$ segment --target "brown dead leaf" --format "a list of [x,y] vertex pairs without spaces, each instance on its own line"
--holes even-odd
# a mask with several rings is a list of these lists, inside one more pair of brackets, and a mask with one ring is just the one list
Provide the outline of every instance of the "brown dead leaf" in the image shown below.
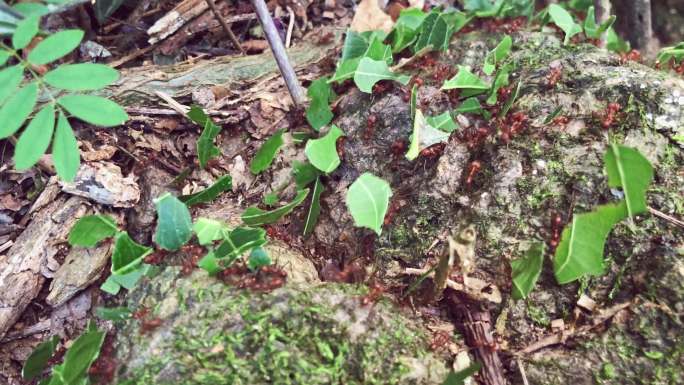
[[265,40],[248,40],[246,41],[241,43],[243,49],[248,53],[260,53],[269,48],[268,42]]
[[349,29],[357,32],[361,32],[375,30],[381,30],[389,33],[393,27],[394,23],[391,16],[385,13],[380,7],[378,0],[362,0],[359,4]]
[[108,145],[104,145],[95,150],[82,152],[82,156],[84,160],[89,162],[94,161],[108,160],[113,157],[117,150],[115,146]]
[[155,123],[154,128],[159,130],[166,131],[173,131],[177,129],[178,129],[179,125],[178,121],[176,119],[172,118],[164,118],[159,120]]
[[11,194],[5,194],[0,197],[0,208],[16,212],[20,210],[25,205]]

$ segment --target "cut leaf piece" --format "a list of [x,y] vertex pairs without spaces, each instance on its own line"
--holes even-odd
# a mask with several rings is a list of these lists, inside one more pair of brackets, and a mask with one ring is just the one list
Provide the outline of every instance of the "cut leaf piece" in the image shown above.
[[37,100],[38,86],[33,82],[22,88],[7,100],[7,101],[0,109],[0,139],[6,138],[14,134],[23,124],[33,110]]
[[455,110],[456,113],[481,113],[483,110],[481,105],[479,101],[476,97],[470,97],[462,102]]
[[86,376],[89,368],[99,355],[106,333],[93,328],[77,338],[67,351],[64,357],[64,361],[61,367],[59,378],[63,381],[59,384],[82,384],[83,380]]
[[510,51],[512,46],[512,40],[510,36],[506,35],[501,41],[493,50],[489,52],[485,58],[483,69],[483,73],[487,75],[491,75],[494,71],[499,63],[506,58]]
[[321,194],[324,190],[324,186],[319,177],[317,178],[313,188],[312,197],[311,201],[305,222],[303,233],[304,236],[311,234],[318,220],[320,213],[320,198]]
[[18,23],[15,31],[12,37],[12,44],[15,50],[20,50],[26,47],[33,39],[39,31],[39,26],[40,16],[36,15],[33,15],[22,20]]
[[632,217],[647,210],[646,199],[645,195],[654,175],[653,169],[648,160],[635,149],[619,145],[613,143],[607,150],[604,159],[604,164],[608,178],[608,183],[611,188],[622,188],[629,216]]
[[50,63],[65,56],[73,50],[78,47],[84,35],[84,31],[76,29],[64,30],[51,35],[42,41],[32,50],[30,52],[27,58],[29,62],[35,65],[42,65]]
[[315,180],[321,174],[319,170],[311,164],[298,161],[299,160],[293,160],[293,168],[292,172],[297,186],[299,190],[303,189]]
[[119,77],[118,71],[106,65],[90,63],[83,63],[79,64],[72,64],[62,65],[44,75],[45,82],[54,87],[66,90],[78,91],[85,90],[95,90],[103,88],[115,82]]
[[35,165],[49,147],[54,130],[55,120],[54,104],[48,103],[37,113],[24,130],[16,143],[14,156],[15,168],[18,170],[25,170]]
[[585,19],[584,26],[584,31],[586,36],[591,39],[597,39],[601,38],[601,35],[605,32],[612,26],[616,19],[616,15],[611,15],[609,18],[599,25],[596,24],[595,19],[595,13],[594,6],[590,6],[587,11],[587,15]]
[[600,206],[594,211],[574,216],[572,223],[563,230],[560,242],[555,252],[554,263],[555,277],[559,284],[565,284],[586,275],[601,275],[605,271],[603,253],[606,238],[616,223],[627,217],[627,208],[623,200],[619,203]]
[[155,234],[155,242],[163,249],[171,251],[177,250],[188,242],[192,236],[192,221],[190,213],[186,205],[177,198],[169,193],[166,193],[155,200],[157,212],[157,226]]
[[66,95],[59,98],[57,102],[71,114],[84,121],[96,125],[106,127],[111,127],[120,125],[128,120],[128,116],[124,109],[116,103],[108,99],[102,97],[87,95]]
[[333,115],[329,104],[334,94],[326,76],[313,81],[307,90],[307,94],[311,102],[306,111],[306,118],[310,125],[317,131],[322,127],[326,125],[332,121]]
[[305,152],[308,159],[315,167],[325,173],[329,173],[335,170],[340,165],[340,159],[336,147],[337,138],[338,139],[344,135],[344,133],[340,128],[333,124],[329,131],[323,138],[310,140],[306,143]]
[[20,65],[16,65],[0,70],[0,105],[11,95],[15,93],[20,84],[23,79],[23,74],[24,68]]
[[232,189],[232,179],[230,175],[226,175],[220,178],[209,187],[199,192],[192,194],[181,196],[180,195],[179,200],[188,206],[192,206],[196,204],[202,204],[211,202],[224,192]]
[[544,243],[540,242],[532,242],[524,257],[511,261],[513,287],[512,290],[512,295],[514,299],[519,299],[526,298],[528,294],[532,291],[536,283],[541,272],[544,253]]
[[561,6],[557,4],[549,4],[548,11],[550,16],[554,24],[555,24],[563,30],[565,34],[564,43],[562,44],[566,45],[569,43],[571,38],[575,35],[582,32],[582,27],[574,21],[574,19],[570,13]]
[[355,222],[356,226],[370,228],[380,236],[384,219],[389,203],[389,198],[393,195],[388,182],[370,173],[364,173],[350,186],[346,195],[346,204]]
[[66,182],[72,182],[76,175],[80,166],[80,155],[77,141],[73,131],[67,119],[61,111],[59,112],[56,129],[52,146],[52,152],[53,160],[57,173],[62,180]]
[[[152,253],[153,249],[136,243],[128,234],[127,232],[118,232],[115,238],[115,247],[112,256],[112,263],[111,270],[112,274],[121,276],[126,275],[136,270],[143,261],[144,257]],[[117,281],[120,284],[125,287],[121,282]]]
[[247,251],[253,248],[262,246],[266,243],[265,234],[266,234],[265,230],[259,228],[239,227],[232,231],[225,237],[223,242],[213,251],[215,258],[219,259],[221,264],[225,267],[231,263],[235,259],[243,254]]
[[457,74],[452,78],[448,80],[441,86],[441,90],[458,89],[487,90],[491,86],[485,82],[477,76],[471,72],[468,67],[459,65]]
[[358,58],[349,59],[339,62],[335,73],[329,82],[341,82],[348,79],[352,79],[358,67],[362,57],[356,57]]
[[125,321],[131,318],[132,312],[129,308],[125,307],[114,307],[110,308],[100,307],[95,307],[95,315],[100,319],[107,320],[115,322],[120,321]]
[[361,91],[367,93],[371,93],[374,85],[381,80],[394,80],[404,85],[408,84],[410,77],[405,75],[393,74],[385,61],[378,61],[365,57],[360,60],[359,66],[354,74],[354,82]]
[[431,117],[426,117],[427,123],[434,128],[448,133],[452,132],[459,127],[452,117],[449,111],[445,111],[445,112],[437,116]]
[[250,207],[245,210],[241,217],[244,223],[250,226],[256,226],[275,222],[290,212],[304,201],[309,192],[309,188],[299,191],[293,201],[283,206],[273,210],[265,211],[256,207]]
[[261,247],[255,247],[251,252],[248,258],[248,266],[250,270],[255,271],[263,267],[270,265],[272,262],[266,250]]
[[22,369],[22,378],[27,381],[31,381],[42,373],[48,362],[52,357],[60,340],[59,336],[55,335],[51,337],[51,338],[37,346],[26,360]]
[[417,158],[422,150],[437,143],[448,141],[450,134],[446,132],[437,129],[428,124],[424,116],[420,110],[416,110],[414,121],[413,131],[409,148],[405,156],[409,160],[413,160]]
[[200,245],[208,245],[213,243],[213,242],[224,238],[223,234],[229,230],[227,225],[223,222],[207,218],[201,217],[200,216],[193,226],[193,230],[197,236]]
[[107,238],[113,237],[118,231],[117,225],[115,221],[111,216],[105,215],[90,215],[79,219],[70,231],[68,241],[71,246],[92,247],[96,246],[101,241]]
[[262,145],[255,155],[250,164],[250,171],[256,175],[267,169],[273,161],[278,151],[284,145],[283,135],[286,129],[284,128],[277,131],[267,140]]
[[202,133],[198,139],[197,144],[198,159],[201,168],[206,168],[208,161],[221,154],[219,148],[214,145],[214,141],[220,132],[222,127],[215,124],[204,112],[199,106],[192,106],[190,110],[187,114],[188,118],[202,127],[203,127]]

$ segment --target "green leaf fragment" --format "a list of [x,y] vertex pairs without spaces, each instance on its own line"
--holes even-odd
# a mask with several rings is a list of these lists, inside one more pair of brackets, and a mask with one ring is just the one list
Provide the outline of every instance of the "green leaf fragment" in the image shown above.
[[157,225],[155,235],[155,242],[163,249],[171,251],[177,250],[188,242],[192,236],[192,221],[190,213],[186,205],[181,201],[169,193],[166,193],[155,200],[157,212]]
[[255,155],[250,164],[250,171],[256,175],[267,169],[273,161],[278,151],[284,144],[283,136],[285,129],[283,128],[274,133],[269,139],[265,141]]
[[178,199],[182,202],[189,206],[208,203],[214,200],[222,193],[232,189],[232,179],[230,175],[226,175],[221,177],[209,187],[196,193],[187,195],[180,196]]
[[[5,65],[11,56],[11,55],[9,52],[5,51],[0,51],[0,67]],[[0,84],[3,84],[1,81]],[[0,101],[1,103],[1,99]]]
[[29,62],[35,65],[42,65],[50,63],[65,56],[73,50],[78,47],[84,35],[84,31],[76,29],[64,30],[49,36],[38,44],[36,46],[29,54],[27,58]]
[[265,211],[257,207],[250,207],[245,210],[241,217],[243,222],[247,225],[252,226],[258,226],[263,224],[267,224],[275,222],[290,212],[304,201],[309,192],[308,188],[299,191],[294,199],[290,203],[270,211]]
[[574,21],[574,19],[570,13],[561,6],[557,4],[550,4],[548,10],[550,16],[553,23],[563,30],[565,34],[564,43],[562,44],[566,45],[569,43],[571,38],[575,35],[582,32],[582,27]]
[[512,40],[510,36],[506,35],[501,41],[493,50],[489,52],[485,58],[483,69],[483,73],[487,75],[491,75],[494,71],[499,63],[503,61],[510,52],[512,45]]
[[[115,244],[112,256],[112,262],[111,271],[113,275],[122,276],[129,274],[136,270],[142,262],[144,257],[152,253],[153,249],[149,247],[144,246],[137,243],[129,236],[127,232],[118,232],[115,237]],[[125,282],[122,283],[120,277],[113,279],[118,283],[125,287]]]
[[323,77],[314,81],[307,90],[307,94],[311,102],[306,111],[306,118],[310,125],[317,131],[322,127],[326,125],[332,121],[333,115],[329,103],[333,93],[327,77]]
[[263,267],[270,265],[272,262],[266,250],[261,247],[255,247],[251,252],[248,258],[248,268],[253,271],[255,271]]
[[301,162],[294,159],[292,172],[297,186],[300,191],[316,180],[321,173],[317,168],[310,163],[306,162]]
[[445,132],[450,133],[457,129],[459,126],[453,119],[449,111],[445,111],[445,112],[437,116],[431,117],[426,117],[426,120],[429,125],[437,129]]
[[105,215],[90,215],[79,219],[72,228],[69,234],[68,241],[71,246],[93,247],[103,240],[115,236],[118,232],[118,228],[116,222],[111,216]]
[[60,376],[64,384],[77,384],[82,382],[82,379],[86,377],[89,368],[99,355],[106,333],[103,331],[93,330],[89,330],[77,338],[65,354],[64,361],[61,365]]
[[526,298],[528,294],[532,291],[536,283],[541,272],[544,253],[544,243],[540,242],[534,242],[526,252],[524,257],[511,261],[513,287],[512,294],[514,299],[519,299]]
[[211,244],[215,241],[222,239],[224,232],[228,231],[228,226],[224,223],[220,221],[202,217],[199,217],[193,226],[193,230],[197,236],[199,244],[204,246]]
[[215,124],[204,112],[199,106],[192,106],[190,110],[187,114],[188,118],[202,127],[203,127],[202,133],[198,139],[197,144],[198,159],[201,168],[206,168],[208,161],[221,154],[219,148],[214,145],[214,141],[220,132],[222,127]]
[[307,236],[312,233],[315,226],[318,220],[320,213],[320,197],[325,188],[319,177],[317,178],[313,188],[311,201],[308,212],[306,217],[305,222],[303,233],[304,236]]
[[57,102],[72,115],[88,123],[105,127],[112,127],[120,125],[128,120],[128,115],[123,108],[116,103],[106,98],[97,96],[87,95],[66,95],[59,98]]
[[560,242],[555,252],[554,265],[555,277],[559,284],[564,284],[578,279],[586,275],[602,275],[605,269],[604,265],[603,252],[606,239],[613,226],[628,216],[627,207],[623,200],[619,203],[600,206],[594,211],[574,216],[572,223],[563,230]]
[[57,173],[62,180],[66,182],[72,182],[77,174],[80,164],[80,155],[77,140],[71,127],[67,119],[60,110],[58,117],[54,138],[52,145],[52,154],[53,160]]
[[60,340],[58,335],[51,336],[51,338],[37,346],[26,360],[22,369],[22,378],[27,381],[30,381],[39,376],[43,371],[47,365],[48,362],[53,355]]
[[33,15],[22,20],[18,22],[16,29],[12,37],[12,44],[15,50],[20,50],[24,48],[31,42],[38,32],[39,28],[40,16],[36,15]]
[[462,102],[454,111],[457,113],[481,113],[483,110],[481,105],[479,101],[476,97],[470,97]]
[[624,53],[629,52],[631,48],[630,43],[622,39],[612,27],[607,29],[606,38],[606,49],[618,53]]
[[448,141],[450,134],[435,128],[428,124],[424,116],[420,110],[416,110],[414,120],[413,131],[408,151],[405,156],[409,160],[413,160],[417,158],[422,150],[435,144]]
[[96,317],[104,320],[115,321],[125,321],[131,318],[132,312],[129,308],[125,307],[115,307],[111,308],[99,307],[95,307],[95,313]]
[[595,19],[595,13],[594,6],[590,6],[587,11],[587,15],[584,22],[584,32],[587,37],[593,39],[597,39],[601,38],[601,35],[605,32],[612,26],[616,19],[615,15],[612,15],[605,21],[599,25],[596,24]]
[[404,85],[408,84],[410,77],[405,75],[398,75],[391,72],[386,62],[384,61],[378,61],[365,57],[360,60],[359,66],[354,74],[354,82],[361,91],[367,93],[371,93],[374,85],[381,80],[394,80]]
[[22,133],[17,142],[15,148],[14,159],[16,170],[25,170],[35,165],[48,148],[52,139],[55,123],[55,113],[53,104],[49,103],[40,110],[30,122]]
[[457,89],[488,90],[491,86],[485,82],[477,76],[471,72],[468,67],[459,65],[457,74],[452,78],[448,80],[443,84],[441,88],[442,90]]
[[213,251],[214,257],[225,266],[229,265],[233,261],[247,251],[254,248],[263,246],[266,242],[265,235],[266,234],[265,230],[258,228],[242,227],[238,227],[226,235],[223,242]]
[[80,64],[70,64],[62,65],[45,74],[43,78],[45,82],[52,86],[60,89],[76,91],[89,90],[97,90],[105,87],[115,82],[119,77],[118,71],[106,65],[90,63],[82,63]]
[[0,109],[0,139],[6,138],[14,134],[23,124],[33,110],[37,100],[38,88],[36,83],[32,82],[18,91],[8,99],[4,105]]
[[346,195],[346,204],[355,222],[356,226],[370,228],[380,236],[384,219],[389,203],[389,198],[393,195],[388,182],[370,173],[363,173],[349,188]]
[[607,150],[604,159],[604,164],[608,178],[608,183],[611,188],[622,188],[625,198],[625,202],[627,207],[628,215],[632,217],[647,210],[646,198],[645,194],[654,176],[654,172],[652,167],[648,160],[635,149],[619,145],[613,143]]
[[463,371],[455,372],[454,371],[450,372],[447,378],[443,383],[443,385],[465,385],[467,379],[475,374],[481,369],[482,365],[478,362],[477,362],[462,370]]
[[340,128],[333,124],[329,131],[323,138],[310,140],[306,143],[305,152],[306,155],[311,164],[324,173],[329,173],[335,170],[340,165],[340,159],[336,147],[336,143],[339,138],[345,135],[344,133]]

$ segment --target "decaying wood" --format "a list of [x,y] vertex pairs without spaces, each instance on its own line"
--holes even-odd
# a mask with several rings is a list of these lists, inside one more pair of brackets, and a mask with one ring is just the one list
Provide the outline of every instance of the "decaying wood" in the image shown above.
[[[62,194],[48,204],[39,209],[35,210],[31,222],[15,241],[6,256],[0,256],[0,337],[1,339],[19,317],[26,307],[39,293],[46,277],[52,277],[60,264],[53,258],[63,249],[62,245],[76,220],[86,214],[88,208],[84,199]],[[57,184],[47,186],[46,190],[60,189]]]

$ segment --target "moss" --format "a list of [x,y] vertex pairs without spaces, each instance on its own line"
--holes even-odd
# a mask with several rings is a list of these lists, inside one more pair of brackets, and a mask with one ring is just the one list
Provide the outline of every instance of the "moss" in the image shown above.
[[153,292],[133,300],[149,302],[151,297],[159,298],[156,308],[163,308],[168,301],[180,301],[177,311],[163,319],[164,325],[148,334],[140,334],[138,322],[133,320],[124,328],[120,354],[125,366],[121,368],[121,379],[130,380],[129,384],[171,384],[180,383],[193,385],[230,384],[324,384],[335,383],[358,384],[411,383],[427,383],[407,381],[407,377],[415,368],[411,360],[431,356],[426,350],[426,337],[409,321],[399,316],[391,316],[390,304],[382,302],[369,306],[360,306],[360,298],[367,289],[350,285],[323,286],[312,288],[283,288],[269,294],[259,294],[231,289],[204,275],[204,279],[178,280],[165,273],[160,279],[176,282],[176,289],[155,291],[153,283],[147,287]]
[[548,315],[544,309],[540,307],[536,306],[532,304],[528,304],[527,309],[527,315],[529,319],[541,326],[546,327],[550,326],[551,321]]

